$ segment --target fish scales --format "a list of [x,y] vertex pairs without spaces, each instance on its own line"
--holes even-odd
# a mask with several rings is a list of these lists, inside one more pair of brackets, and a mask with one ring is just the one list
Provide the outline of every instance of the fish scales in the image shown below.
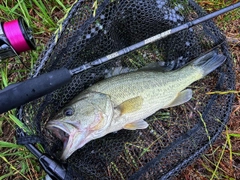
[[216,51],[212,51],[196,59],[192,62],[181,69],[168,72],[160,72],[157,64],[152,64],[140,70],[111,77],[97,83],[93,85],[81,93],[76,97],[58,113],[54,119],[48,122],[47,127],[50,130],[59,138],[63,141],[63,153],[61,159],[65,160],[73,153],[90,141],[104,136],[109,133],[124,129],[133,130],[140,129],[144,129],[148,127],[148,123],[144,119],[150,116],[160,109],[176,106],[184,103],[188,101],[192,98],[192,89],[185,89],[195,81],[199,80],[217,68],[225,61],[226,57],[215,52]]
[[119,104],[128,99],[138,96],[142,96],[147,106],[150,104],[157,103],[157,101],[162,101],[167,102],[166,100],[170,99],[174,99],[178,92],[184,89],[190,84],[195,81],[201,76],[201,72],[196,70],[192,67],[187,67],[173,73],[151,72],[142,71],[129,73],[124,76],[125,77],[119,76],[108,79],[103,83],[101,82],[94,85],[87,90],[94,91],[104,93],[110,95],[115,104]]

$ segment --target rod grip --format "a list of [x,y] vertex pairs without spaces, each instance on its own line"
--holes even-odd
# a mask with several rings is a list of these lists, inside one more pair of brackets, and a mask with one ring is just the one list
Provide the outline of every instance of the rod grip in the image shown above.
[[42,96],[52,92],[55,90],[71,81],[71,79],[72,75],[68,69],[64,68],[57,70],[37,76],[37,77],[29,79],[23,82],[16,84],[11,85],[8,87],[0,91],[0,114],[12,109],[20,106],[36,99]]

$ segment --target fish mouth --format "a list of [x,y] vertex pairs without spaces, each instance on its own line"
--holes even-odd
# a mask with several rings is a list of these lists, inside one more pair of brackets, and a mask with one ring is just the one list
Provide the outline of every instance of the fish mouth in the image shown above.
[[50,130],[53,134],[63,142],[63,149],[65,149],[67,145],[69,138],[70,134],[70,130],[66,124],[58,121],[51,121],[47,124],[46,128]]
[[85,141],[87,131],[83,130],[84,131],[80,131],[78,127],[77,129],[78,124],[76,123],[67,121],[61,122],[57,120],[49,121],[46,127],[48,129],[57,137],[63,142],[63,152],[61,158],[63,160],[65,160],[73,153],[79,148],[83,146],[86,142]]

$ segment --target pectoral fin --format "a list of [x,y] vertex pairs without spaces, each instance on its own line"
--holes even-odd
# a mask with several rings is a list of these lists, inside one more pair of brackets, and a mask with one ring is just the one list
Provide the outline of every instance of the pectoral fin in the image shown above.
[[125,101],[118,106],[117,105],[117,109],[119,109],[121,113],[121,115],[133,112],[138,110],[142,108],[143,100],[144,99],[140,96],[138,96],[133,98],[132,98]]
[[136,121],[132,123],[127,124],[123,127],[124,129],[133,130],[140,129],[144,129],[148,127],[148,123],[146,121],[142,120],[137,120],[139,121]]
[[166,108],[168,107],[172,107],[177,106],[184,103],[188,101],[192,98],[192,91],[191,89],[188,89],[184,90],[178,93],[178,96],[174,99],[175,100],[171,102]]

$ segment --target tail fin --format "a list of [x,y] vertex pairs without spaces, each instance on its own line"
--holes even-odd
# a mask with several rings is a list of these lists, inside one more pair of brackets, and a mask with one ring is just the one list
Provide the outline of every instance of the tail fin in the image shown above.
[[216,51],[212,51],[204,55],[199,58],[198,58],[193,62],[193,66],[194,66],[201,69],[203,74],[203,77],[210,73],[223,64],[226,59],[226,56],[219,54],[216,53]]

